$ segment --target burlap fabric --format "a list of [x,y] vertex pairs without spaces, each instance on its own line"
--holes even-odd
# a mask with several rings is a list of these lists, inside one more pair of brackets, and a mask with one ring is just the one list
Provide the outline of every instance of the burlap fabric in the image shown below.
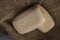
[[[0,25],[2,26],[0,28],[1,29],[0,34],[1,32],[3,33],[3,32],[7,32],[7,33],[12,38],[12,40],[60,40],[60,0],[0,0]],[[44,33],[40,32],[39,30],[36,29],[36,30],[35,30],[29,33],[31,33],[23,34],[23,35],[22,34],[18,34],[16,30],[14,28],[12,24],[12,20],[22,12],[28,8],[32,7],[33,5],[38,4],[42,5],[50,14],[52,16],[56,24],[54,28],[47,33],[44,34]],[[2,28],[2,29],[1,28]]]

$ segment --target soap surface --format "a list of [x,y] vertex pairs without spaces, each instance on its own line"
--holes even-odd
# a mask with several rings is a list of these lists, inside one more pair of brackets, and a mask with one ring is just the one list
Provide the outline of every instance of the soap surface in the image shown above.
[[45,33],[49,31],[54,27],[55,23],[53,19],[50,15],[42,6],[38,5],[40,8],[42,12],[45,19],[45,22],[43,24],[38,27],[38,28],[41,32]]
[[[16,17],[13,21],[13,25],[17,32],[21,34],[27,33],[33,31],[33,30],[37,29],[42,32],[45,33],[49,31],[54,27],[55,23],[53,19],[50,15],[43,7],[39,5],[35,5],[35,6],[26,10]],[[34,7],[35,7],[35,8],[34,9]]]
[[[43,23],[45,22],[44,16],[43,15],[39,7],[35,7],[37,8],[32,8],[29,10],[24,11],[24,12],[16,17],[13,21],[14,28],[15,28],[17,32],[23,34],[31,31],[35,29]],[[33,10],[32,11],[32,9],[33,9]]]

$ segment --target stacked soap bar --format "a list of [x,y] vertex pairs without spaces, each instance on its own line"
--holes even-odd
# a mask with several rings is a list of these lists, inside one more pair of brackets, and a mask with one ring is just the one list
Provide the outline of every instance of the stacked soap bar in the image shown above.
[[19,15],[14,19],[12,23],[17,32],[22,34],[27,33],[36,29],[36,28],[42,32],[45,33],[47,32],[54,27],[55,24],[54,21],[47,11],[41,6],[40,5],[37,5],[33,6],[33,7],[26,10]]

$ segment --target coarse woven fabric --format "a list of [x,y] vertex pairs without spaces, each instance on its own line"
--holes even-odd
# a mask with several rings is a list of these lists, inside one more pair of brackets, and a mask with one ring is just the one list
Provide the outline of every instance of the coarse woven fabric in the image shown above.
[[[10,35],[8,36],[12,37],[12,40],[60,40],[60,0],[0,0],[0,25],[3,25],[1,26],[4,30],[3,29],[4,33],[5,31]],[[28,8],[33,6],[34,5],[36,4],[39,4],[43,6],[50,14],[53,18],[55,22],[56,23],[54,28],[47,33],[45,33],[45,34],[36,29],[36,30],[33,31],[29,33],[25,34],[21,35],[23,34],[18,34],[14,28],[13,29],[12,21],[17,15],[18,17],[18,13],[19,14]],[[3,34],[2,30],[1,28],[0,34],[2,32]]]

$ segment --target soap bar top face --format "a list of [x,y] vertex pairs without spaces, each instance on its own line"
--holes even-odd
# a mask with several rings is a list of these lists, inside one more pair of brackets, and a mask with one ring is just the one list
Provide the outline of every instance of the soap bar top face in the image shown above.
[[45,20],[41,11],[39,7],[38,6],[35,8],[30,8],[30,9],[25,11],[16,17],[13,21],[13,25],[17,32],[23,34],[31,31],[35,29],[39,26],[45,22]]

